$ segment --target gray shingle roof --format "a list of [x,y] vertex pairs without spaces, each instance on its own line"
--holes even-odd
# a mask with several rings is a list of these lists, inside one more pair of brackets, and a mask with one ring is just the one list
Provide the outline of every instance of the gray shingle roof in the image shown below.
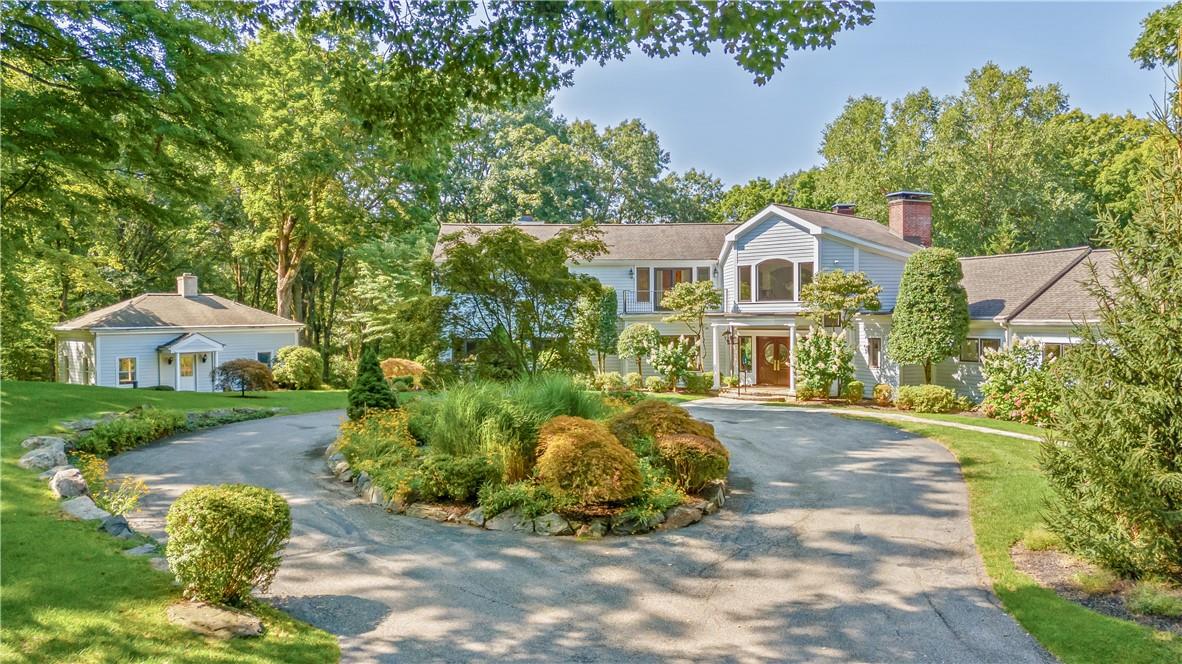
[[919,245],[907,241],[891,232],[887,226],[875,220],[849,215],[787,206],[776,204],[776,208],[799,217],[817,226],[879,244],[883,246],[911,253],[923,248]]
[[65,331],[71,330],[137,328],[190,328],[197,327],[302,325],[297,322],[214,295],[204,294],[193,297],[184,297],[175,293],[149,293],[102,308],[58,325],[54,329]]
[[1013,317],[1013,322],[1063,321],[1082,322],[1095,320],[1098,311],[1096,301],[1085,285],[1092,275],[1090,266],[1095,265],[1100,283],[1110,288],[1116,260],[1112,250],[1093,250]]
[[1059,250],[961,258],[961,264],[964,275],[962,282],[968,294],[970,318],[1004,320],[1015,313],[1088,253],[1087,246]]
[[[690,223],[670,224],[601,224],[597,226],[607,247],[607,253],[597,256],[597,260],[715,260],[720,252],[726,236],[737,224]],[[511,225],[540,240],[550,239],[561,230],[574,227],[569,224],[551,224],[531,223]],[[498,230],[507,224],[441,224],[440,236],[470,228],[481,230]],[[433,254],[437,260],[443,253],[441,244],[437,241]]]

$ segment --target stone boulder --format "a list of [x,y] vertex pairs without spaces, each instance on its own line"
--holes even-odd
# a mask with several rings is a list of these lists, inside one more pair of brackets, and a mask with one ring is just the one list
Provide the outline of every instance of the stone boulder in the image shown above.
[[67,464],[64,441],[59,438],[51,442],[31,450],[19,459],[18,464],[21,468],[43,470]]
[[58,471],[49,482],[50,489],[57,498],[72,498],[89,494],[89,488],[80,471],[75,468],[68,468]]
[[564,536],[573,534],[574,531],[569,522],[558,514],[552,512],[545,515],[535,518],[533,524],[534,533],[550,536]]
[[147,543],[125,550],[121,553],[128,556],[143,556],[154,555],[158,549],[158,545],[151,543]]
[[673,529],[685,527],[701,520],[703,516],[703,511],[693,506],[680,505],[669,509],[665,514],[665,521],[660,525],[661,529]]
[[442,522],[446,522],[452,520],[452,516],[449,511],[441,507],[424,503],[415,503],[405,508],[405,515],[414,517],[429,519]]
[[708,502],[713,503],[715,507],[720,508],[725,505],[726,495],[726,484],[724,480],[715,480],[699,492],[700,497]]
[[135,532],[131,528],[124,516],[112,515],[103,519],[100,527],[104,531],[111,535],[121,539],[129,539],[135,536]]
[[67,464],[65,465],[55,466],[43,472],[39,476],[39,478],[46,481],[50,480],[60,471],[75,468],[71,465]]
[[576,530],[575,535],[580,538],[585,538],[596,539],[601,538],[607,534],[609,530],[609,525],[607,521],[597,518],[580,525]]
[[484,527],[490,530],[505,531],[533,532],[534,527],[533,520],[525,517],[517,507],[509,510],[504,511],[485,521]]
[[480,527],[484,526],[485,522],[485,518],[483,508],[477,507],[459,518],[460,523],[473,526]]
[[167,614],[169,621],[174,624],[204,635],[221,639],[228,639],[236,637],[254,637],[261,636],[264,630],[260,619],[247,613],[196,601],[183,601],[168,607]]
[[35,449],[52,445],[59,445],[64,449],[68,442],[63,438],[55,436],[32,436],[22,441],[21,446],[24,449]]
[[82,520],[101,520],[110,517],[110,513],[98,507],[89,496],[81,496],[74,498],[68,499],[59,504],[62,511],[75,518]]
[[645,518],[637,517],[630,517],[622,516],[612,520],[611,533],[617,535],[632,535],[645,533],[652,530],[662,523],[664,519],[663,515]]

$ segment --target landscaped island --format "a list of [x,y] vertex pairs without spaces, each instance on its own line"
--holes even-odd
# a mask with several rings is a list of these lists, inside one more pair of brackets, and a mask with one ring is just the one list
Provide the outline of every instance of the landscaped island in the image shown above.
[[683,409],[658,400],[644,398],[633,405],[582,389],[566,375],[547,375],[509,383],[473,382],[409,401],[398,410],[372,410],[345,424],[339,438],[327,451],[329,467],[341,480],[351,482],[367,501],[395,512],[499,530],[592,537],[643,533],[658,527],[671,528],[692,524],[723,504],[730,455],[709,424],[695,419]]

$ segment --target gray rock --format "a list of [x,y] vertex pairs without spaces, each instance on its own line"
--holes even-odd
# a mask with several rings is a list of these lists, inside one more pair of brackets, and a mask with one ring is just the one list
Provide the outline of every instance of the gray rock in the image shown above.
[[75,518],[82,520],[101,520],[111,516],[110,513],[98,507],[89,496],[81,496],[74,498],[68,499],[60,503],[62,511]]
[[424,503],[415,503],[405,508],[405,514],[410,516],[444,522],[452,520],[452,514],[444,508]]
[[558,514],[552,512],[534,519],[533,528],[535,533],[550,536],[564,536],[573,534],[574,531],[569,522]]
[[152,568],[158,571],[166,573],[171,573],[170,567],[166,558],[158,556],[149,558],[149,563]]
[[354,491],[359,495],[363,495],[365,490],[369,485],[371,481],[367,472],[363,471],[354,479]]
[[663,522],[665,516],[661,515],[654,517],[647,518],[629,517],[621,517],[613,519],[611,527],[612,534],[617,535],[632,535],[645,533],[652,530]]
[[674,529],[684,527],[700,521],[703,515],[703,511],[695,507],[682,505],[669,509],[665,514],[665,521],[659,526],[663,529]]
[[60,471],[75,468],[71,465],[67,464],[65,465],[55,466],[43,472],[38,477],[43,480],[50,480]]
[[54,445],[59,445],[64,449],[66,442],[63,438],[55,436],[32,436],[21,442],[21,447],[25,449],[34,449]]
[[379,487],[373,484],[370,484],[365,493],[366,500],[369,504],[380,505],[384,505],[387,501],[383,490]]
[[458,520],[462,523],[478,527],[483,527],[485,523],[485,518],[483,508],[477,507],[464,515]]
[[533,532],[533,520],[525,518],[517,507],[500,513],[485,521],[484,527],[489,530],[508,531]]
[[102,519],[101,529],[111,535],[123,539],[128,539],[135,535],[124,516],[113,515]]
[[337,452],[327,457],[327,463],[330,468],[334,468],[336,464],[346,460],[344,454],[339,452]]
[[67,464],[64,441],[57,439],[55,441],[31,450],[19,459],[18,464],[21,468],[43,470],[58,466]]
[[50,489],[57,498],[71,498],[86,495],[90,492],[87,484],[80,471],[75,468],[59,470],[49,482]]
[[83,433],[91,431],[99,424],[99,420],[86,418],[82,420],[62,422],[61,426],[75,433]]
[[158,548],[156,544],[150,543],[146,543],[123,551],[123,554],[129,556],[139,556],[154,555],[157,551]]
[[398,496],[395,496],[388,499],[384,506],[386,510],[396,513],[403,513],[410,504]]
[[263,635],[263,625],[257,617],[244,612],[236,611],[202,602],[183,601],[168,607],[167,612],[169,621],[174,624],[204,635],[221,639],[228,639],[236,637],[257,637]]
[[576,531],[576,536],[580,538],[585,538],[596,539],[601,538],[606,535],[609,530],[609,523],[603,519],[592,519],[590,522],[582,524]]
[[712,503],[717,507],[721,508],[725,505],[726,495],[726,484],[724,480],[717,480],[706,486],[699,494],[701,498]]
[[346,483],[352,481],[352,475],[350,466],[345,460],[337,463],[333,469],[334,475],[341,481]]

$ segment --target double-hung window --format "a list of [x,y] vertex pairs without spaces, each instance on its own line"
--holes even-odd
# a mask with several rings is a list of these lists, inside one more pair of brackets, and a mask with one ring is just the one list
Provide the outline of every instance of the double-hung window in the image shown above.
[[959,357],[959,361],[976,363],[981,361],[981,358],[986,350],[991,350],[995,351],[1000,349],[1000,340],[989,338],[973,338],[971,337],[964,340]]
[[117,359],[118,373],[118,385],[135,385],[137,381],[137,362],[135,357],[122,357]]
[[881,364],[881,357],[882,339],[879,337],[868,337],[868,355],[867,360],[869,368],[874,369],[880,368]]
[[272,366],[273,357],[271,351],[260,351],[256,353],[256,360],[270,367]]

